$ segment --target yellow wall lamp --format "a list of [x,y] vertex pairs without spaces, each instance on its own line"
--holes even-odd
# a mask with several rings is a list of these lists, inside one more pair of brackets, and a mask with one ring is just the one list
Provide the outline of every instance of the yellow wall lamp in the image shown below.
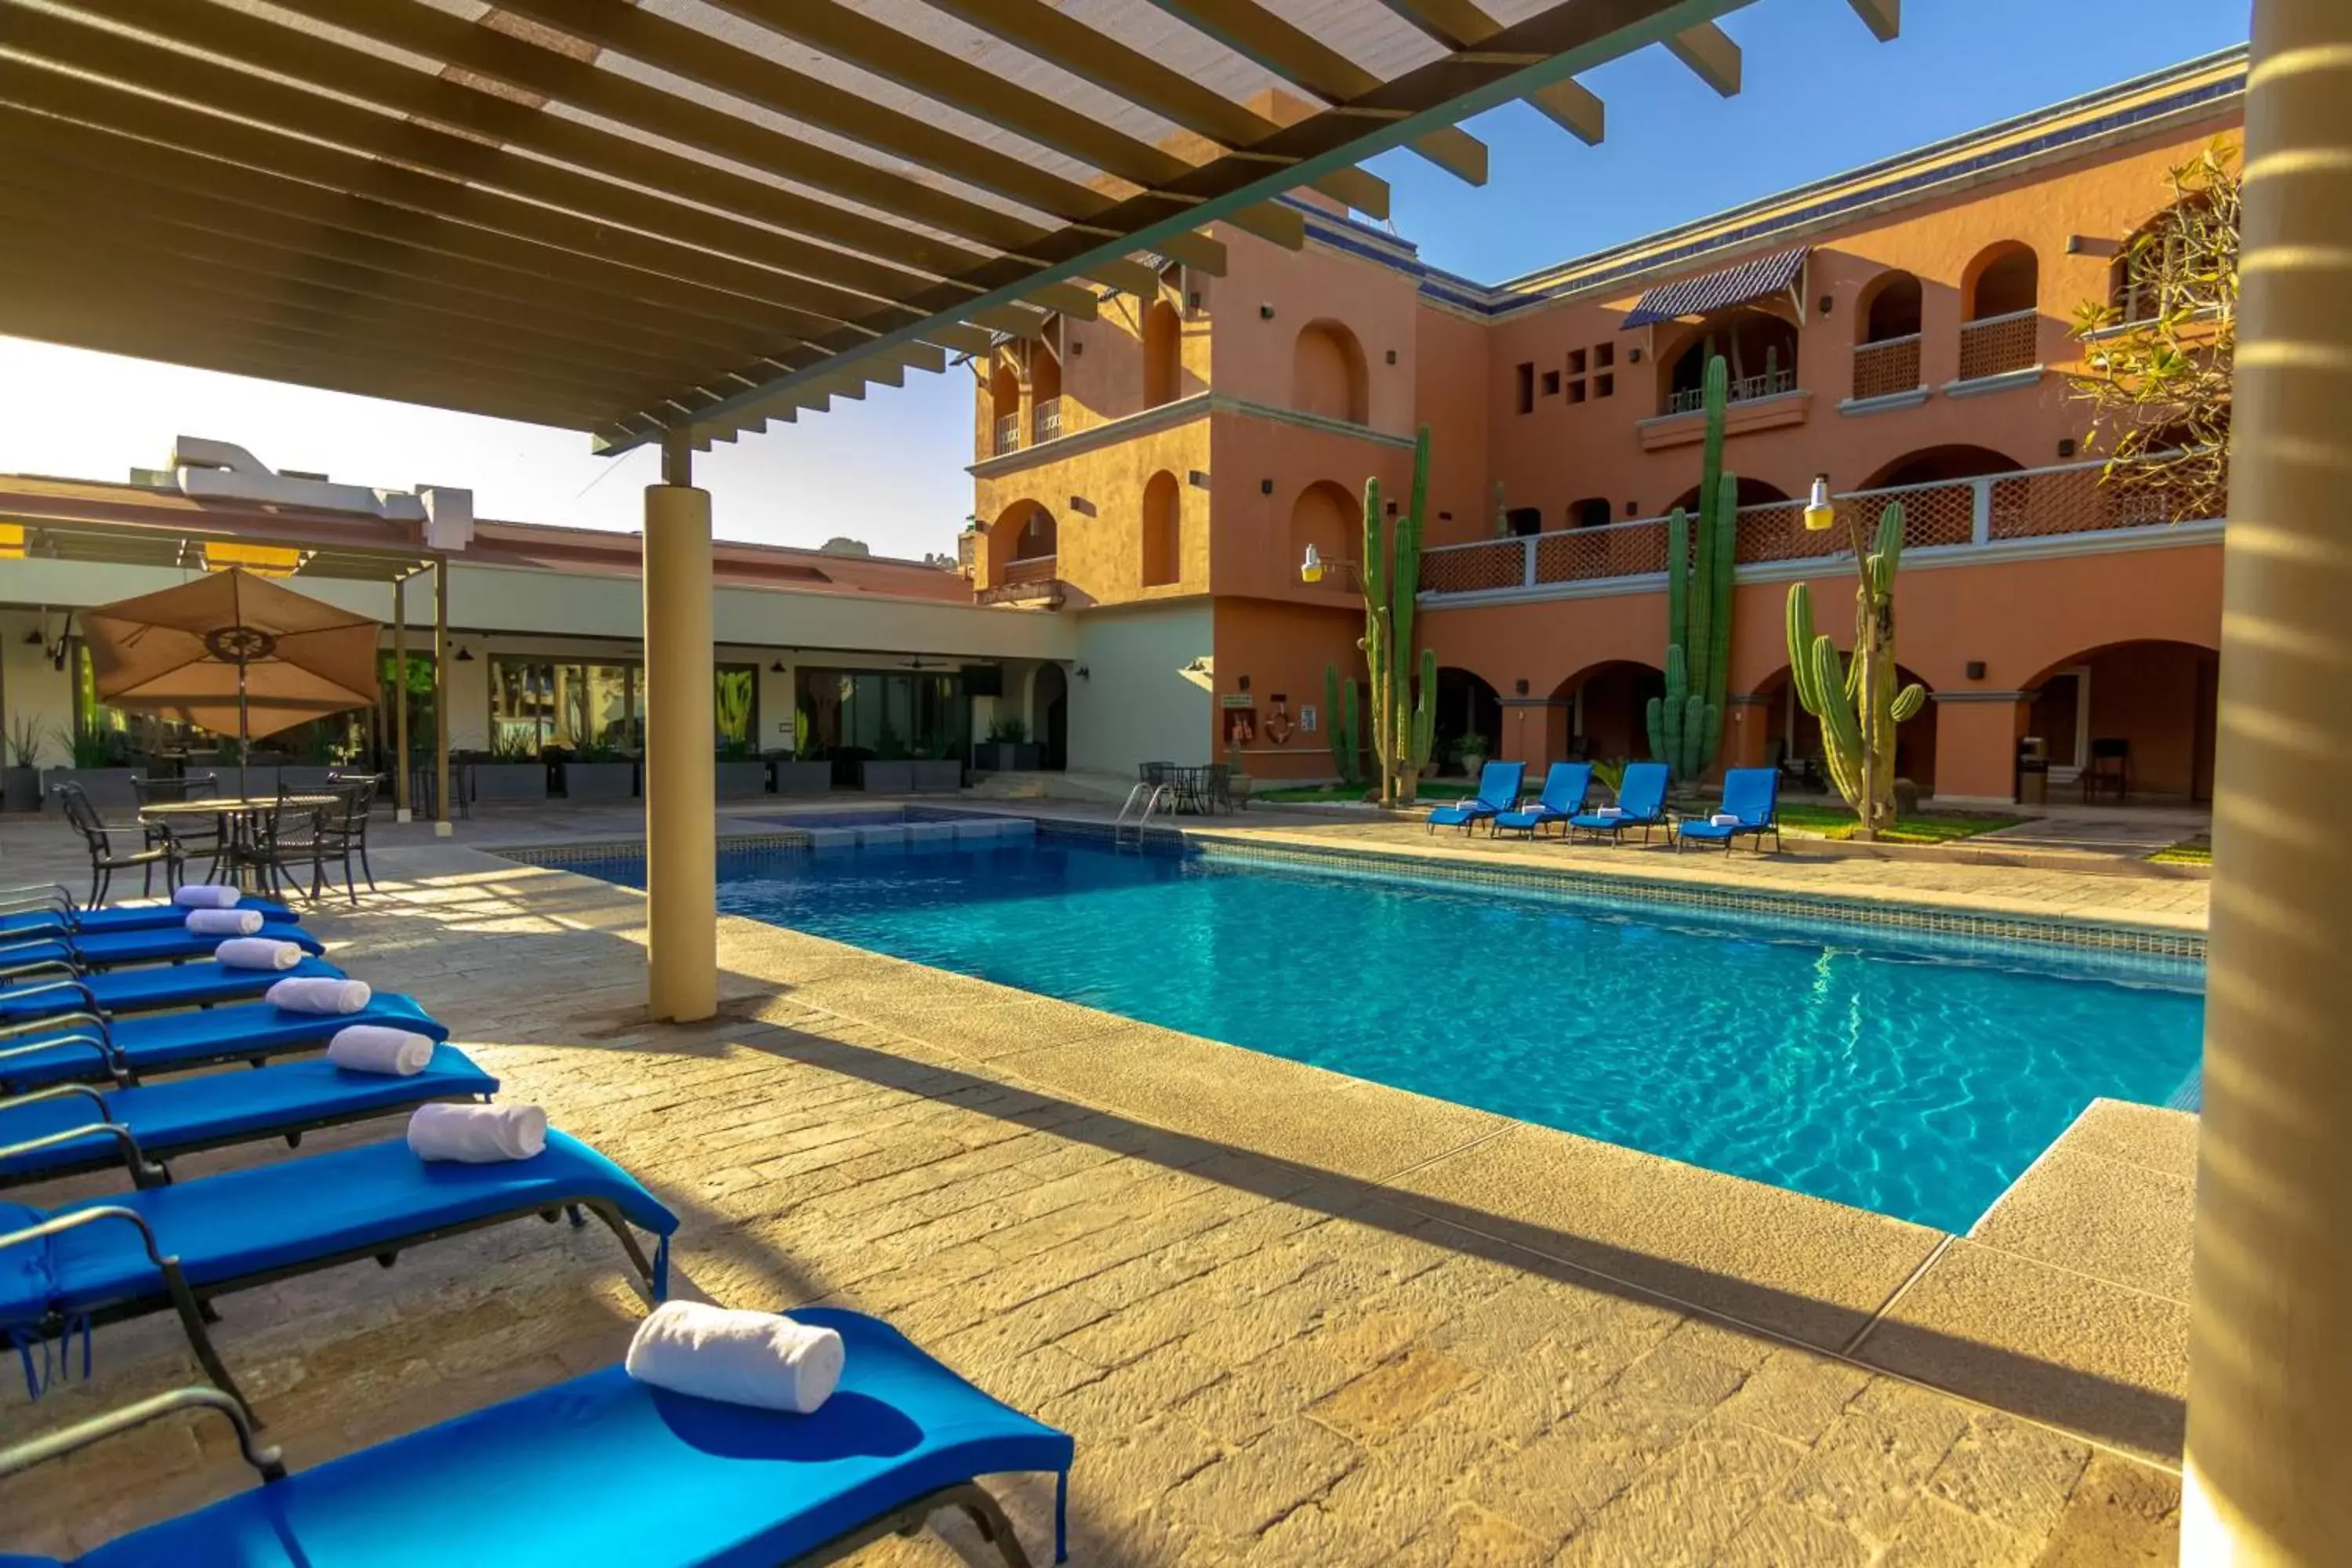
[[1836,515],[1830,493],[1828,475],[1822,474],[1814,476],[1809,500],[1803,512],[1803,527],[1810,531],[1825,531],[1835,526]]

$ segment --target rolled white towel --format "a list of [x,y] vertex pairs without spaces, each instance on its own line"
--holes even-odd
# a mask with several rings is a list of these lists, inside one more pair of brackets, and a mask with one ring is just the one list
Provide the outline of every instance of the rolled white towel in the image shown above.
[[547,1119],[543,1108],[518,1103],[501,1105],[436,1103],[423,1106],[411,1115],[406,1135],[409,1147],[421,1160],[480,1163],[530,1159],[541,1152],[546,1142]]
[[265,919],[259,910],[222,908],[198,908],[190,910],[183,922],[191,934],[229,937],[250,937],[261,932]]
[[261,970],[282,970],[293,968],[303,958],[303,950],[294,942],[257,937],[236,937],[221,942],[215,951],[214,957],[226,967]]
[[786,1316],[720,1308],[704,1303],[673,1300],[656,1309],[636,1330],[624,1362],[626,1373],[636,1381],[684,1394],[735,1404],[804,1415],[817,1410],[837,1387],[845,1359],[843,1341],[835,1330],[798,1322]]
[[173,894],[173,904],[184,909],[227,909],[236,906],[241,899],[241,889],[232,885],[204,883],[189,883],[175,889]]
[[331,1037],[325,1057],[338,1068],[356,1071],[398,1076],[412,1076],[423,1070],[431,1061],[435,1043],[425,1035],[383,1026],[357,1025],[343,1027]]
[[265,1000],[282,1010],[318,1015],[351,1014],[367,1007],[372,998],[372,987],[364,981],[320,976],[302,976],[278,981],[265,994]]
[[1709,821],[1712,826],[1738,826],[1742,825],[1742,818],[1736,814],[1723,813],[1716,813],[1710,816]]
[[1614,805],[1599,807],[1595,814],[1601,817],[1609,818],[1620,817],[1625,815],[1623,808]]

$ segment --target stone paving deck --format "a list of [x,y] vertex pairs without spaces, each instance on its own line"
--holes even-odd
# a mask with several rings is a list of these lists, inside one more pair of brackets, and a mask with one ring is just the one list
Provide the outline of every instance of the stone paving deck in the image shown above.
[[[1955,1255],[2045,1268],[2081,1221],[2082,1180],[2130,1174],[2168,1214],[2188,1154],[2179,1119],[2092,1116],[1966,1240],[746,921],[720,922],[728,1003],[719,1020],[681,1029],[644,1021],[639,896],[591,879],[429,842],[379,854],[380,896],[310,917],[353,973],[415,991],[508,1087],[639,1173],[685,1220],[675,1255],[681,1292],[751,1307],[839,1302],[881,1312],[986,1387],[1077,1436],[1073,1560],[1088,1563],[2096,1563],[2169,1561],[2177,1528],[2178,1479],[2125,1451],[2163,1454],[2168,1368],[2074,1366],[2068,1301],[2024,1324],[1968,1321],[1967,1303],[1997,1298],[1958,1272]],[[388,1275],[366,1265],[226,1299],[218,1341],[299,1466],[614,1359],[642,1310],[603,1233],[523,1225],[416,1249]],[[177,1425],[0,1485],[0,1550],[73,1550],[244,1483],[220,1428]],[[191,1378],[175,1328],[157,1320],[101,1331],[96,1384],[0,1400],[2,1440]],[[2123,1222],[2072,1258],[2074,1278],[2159,1302],[2179,1288],[2179,1256],[2156,1226]],[[877,1545],[861,1562],[956,1562],[957,1538]],[[1050,1489],[1017,1481],[1009,1500],[1032,1547],[1044,1541]],[[56,861],[50,842],[0,830],[15,877]],[[1991,1403],[1953,1397],[1869,1363],[1936,1383],[1976,1376]],[[185,1161],[183,1177],[282,1151]],[[533,823],[541,842],[581,836]]]

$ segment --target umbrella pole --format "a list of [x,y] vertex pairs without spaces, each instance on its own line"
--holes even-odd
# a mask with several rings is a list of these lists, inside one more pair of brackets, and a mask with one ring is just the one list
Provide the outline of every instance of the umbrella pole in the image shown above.
[[238,777],[238,796],[243,799],[247,794],[247,770],[249,750],[247,683],[247,664],[241,659],[237,662],[238,679],[239,760]]

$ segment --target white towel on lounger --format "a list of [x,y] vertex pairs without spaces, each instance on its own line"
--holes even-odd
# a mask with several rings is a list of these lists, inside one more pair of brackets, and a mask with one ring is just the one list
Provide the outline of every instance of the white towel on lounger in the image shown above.
[[265,1000],[282,1010],[318,1015],[355,1014],[367,1006],[372,999],[372,988],[365,981],[325,976],[301,976],[278,981],[265,994]]
[[191,910],[184,918],[184,926],[190,933],[200,936],[248,937],[257,935],[264,927],[264,917],[258,910],[221,908],[199,908]]
[[477,1163],[525,1160],[539,1154],[545,1147],[547,1119],[543,1109],[535,1105],[432,1103],[419,1108],[410,1118],[406,1136],[409,1147],[421,1160]]
[[241,889],[232,885],[204,883],[189,883],[175,889],[173,894],[173,903],[183,909],[227,909],[237,905],[242,895]]
[[304,955],[301,948],[294,942],[257,937],[236,937],[221,942],[215,951],[214,957],[225,967],[260,970],[286,970],[296,966]]
[[1720,827],[1734,827],[1742,826],[1742,819],[1736,814],[1717,813],[1711,816],[1709,819],[1710,825]]
[[1595,815],[1601,817],[1610,818],[1621,817],[1626,814],[1622,807],[1611,805],[1600,807]]
[[326,1053],[327,1060],[341,1069],[395,1076],[414,1076],[431,1063],[435,1043],[425,1035],[383,1026],[355,1025],[343,1027],[331,1037]]
[[787,1316],[720,1308],[705,1303],[674,1300],[656,1308],[635,1331],[624,1363],[628,1375],[641,1383],[713,1400],[804,1415],[817,1410],[836,1388],[845,1356],[843,1342],[835,1330],[797,1322]]

